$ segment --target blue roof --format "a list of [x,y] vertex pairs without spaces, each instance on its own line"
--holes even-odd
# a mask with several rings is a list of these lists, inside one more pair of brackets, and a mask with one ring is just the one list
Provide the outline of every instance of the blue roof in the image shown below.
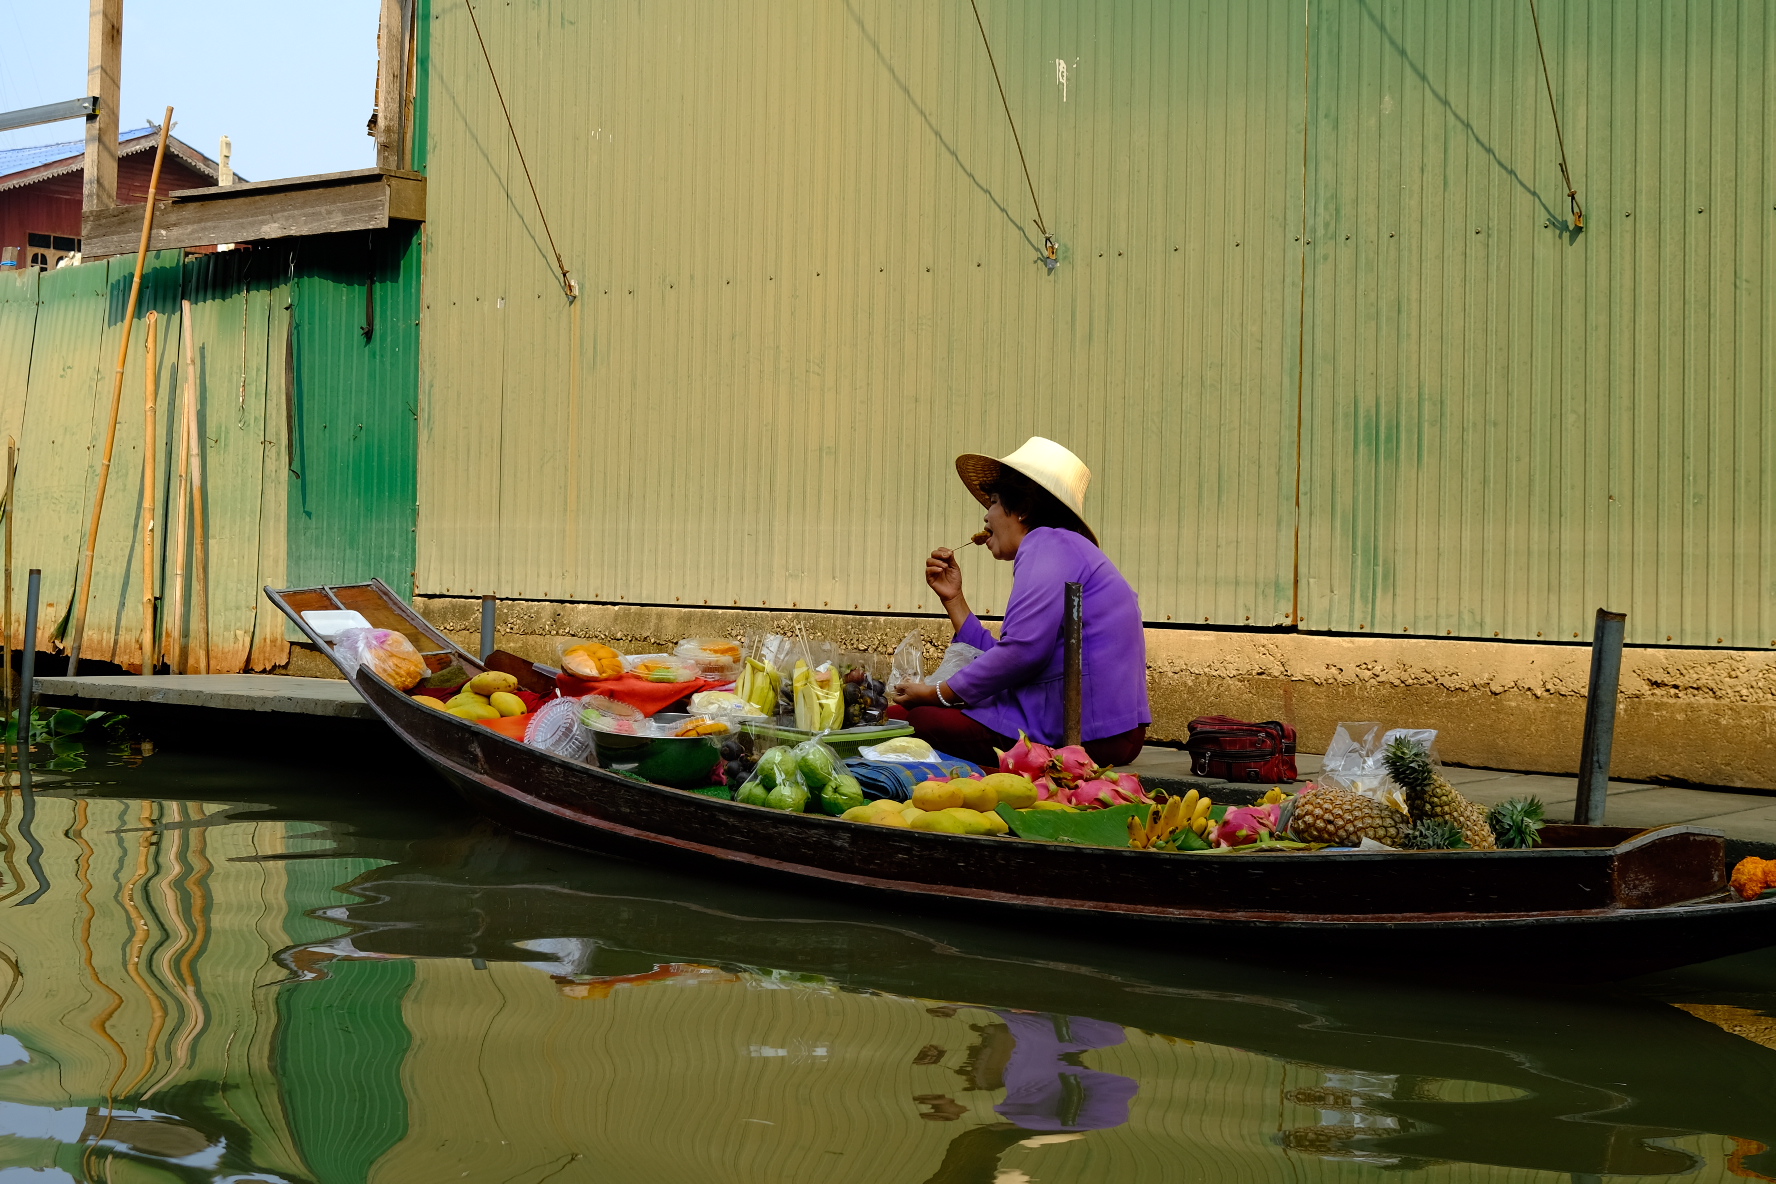
[[[10,175],[83,154],[85,146],[84,139],[49,144],[0,150],[0,177]],[[152,126],[119,133],[119,144],[156,134]]]

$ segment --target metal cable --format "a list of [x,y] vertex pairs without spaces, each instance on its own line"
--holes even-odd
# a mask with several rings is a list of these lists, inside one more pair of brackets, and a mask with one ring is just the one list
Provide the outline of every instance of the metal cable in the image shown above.
[[1044,237],[1047,258],[1051,263],[1056,258],[1057,246],[1052,235],[1048,232],[1040,209],[1040,205],[1014,120],[1009,106],[984,24],[976,0],[970,0],[977,23],[1014,140],[1035,210],[1035,224]]
[[485,61],[515,149],[519,157],[521,165],[562,280],[565,292],[570,299],[576,299],[579,293],[577,284],[571,277],[554,239],[514,126],[499,82],[471,3],[463,0]]
[[1560,168],[1567,187],[1574,231],[1582,231],[1584,227],[1584,212],[1578,199],[1568,164],[1562,133],[1536,7],[1535,0],[1528,0],[1535,35],[1560,154]]

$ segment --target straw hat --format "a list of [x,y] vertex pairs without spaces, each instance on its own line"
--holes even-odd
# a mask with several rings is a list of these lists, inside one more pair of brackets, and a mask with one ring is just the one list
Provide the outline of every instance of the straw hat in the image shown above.
[[1006,467],[1014,470],[1048,492],[1065,512],[1073,518],[1079,532],[1097,546],[1097,537],[1083,519],[1083,498],[1090,480],[1090,471],[1074,453],[1054,441],[1039,436],[1031,438],[1010,455],[998,459],[978,454],[963,454],[956,459],[957,472],[964,484],[983,506],[990,504],[990,495],[982,487],[992,484]]

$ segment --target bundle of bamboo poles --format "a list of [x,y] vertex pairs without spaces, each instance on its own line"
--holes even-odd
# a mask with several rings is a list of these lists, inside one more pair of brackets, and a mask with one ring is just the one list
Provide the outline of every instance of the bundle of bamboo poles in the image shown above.
[[[183,300],[182,314],[185,378],[177,449],[179,476],[169,511],[175,518],[172,549],[171,608],[164,621],[164,645],[156,619],[158,571],[156,538],[157,450],[158,312],[150,311],[146,318],[146,362],[142,513],[140,521],[142,572],[141,674],[153,674],[164,656],[173,672],[209,672],[208,596],[202,441],[189,300]],[[68,675],[77,674],[84,635],[97,539],[114,450],[130,339],[153,225],[158,186],[174,109],[168,106],[162,123],[144,211],[142,228],[114,374],[113,397],[95,496],[72,604]],[[8,466],[6,506],[5,630],[6,676],[10,681],[10,630],[12,467]],[[195,585],[191,613],[199,639],[192,654],[184,624],[188,514],[192,525],[190,544]]]

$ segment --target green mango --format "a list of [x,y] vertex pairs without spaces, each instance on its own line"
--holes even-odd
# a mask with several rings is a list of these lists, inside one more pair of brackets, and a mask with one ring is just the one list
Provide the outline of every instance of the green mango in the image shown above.
[[822,807],[827,814],[835,816],[843,815],[847,810],[865,804],[865,799],[861,785],[855,778],[847,774],[838,774],[820,793]]
[[774,789],[769,792],[764,804],[770,808],[792,812],[803,812],[809,799],[809,791],[800,781],[792,778],[783,781]]

